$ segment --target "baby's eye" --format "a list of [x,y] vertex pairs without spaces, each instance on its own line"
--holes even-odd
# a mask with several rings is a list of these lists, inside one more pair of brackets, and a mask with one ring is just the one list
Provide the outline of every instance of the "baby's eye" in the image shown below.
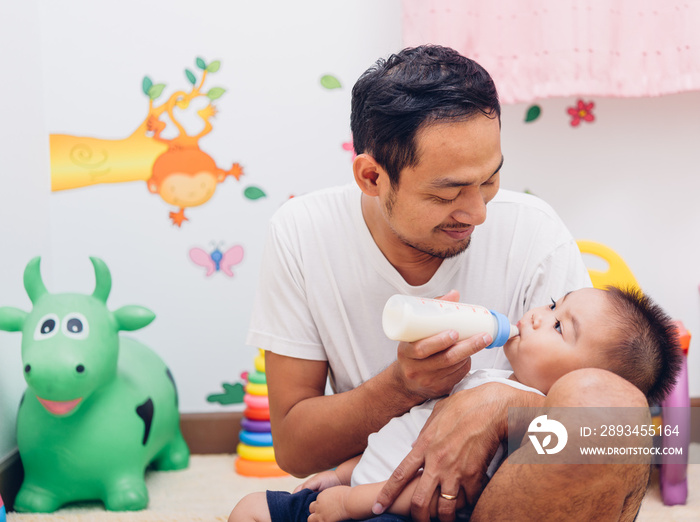
[[548,307],[552,310],[555,310],[556,306],[556,303],[554,299],[552,298],[550,298],[552,304]]
[[555,323],[554,328],[560,335],[561,333],[561,325],[560,321],[557,320]]

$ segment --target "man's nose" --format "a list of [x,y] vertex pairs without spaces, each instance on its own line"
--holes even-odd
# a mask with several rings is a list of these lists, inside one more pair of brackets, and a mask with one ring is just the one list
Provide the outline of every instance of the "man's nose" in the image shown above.
[[459,207],[453,212],[452,217],[461,223],[477,226],[483,224],[486,218],[486,201],[478,188],[474,187],[470,188],[459,197]]

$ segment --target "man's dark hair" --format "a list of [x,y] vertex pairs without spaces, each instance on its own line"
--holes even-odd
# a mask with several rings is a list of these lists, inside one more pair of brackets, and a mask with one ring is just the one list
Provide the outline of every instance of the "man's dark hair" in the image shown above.
[[673,388],[682,363],[683,356],[679,341],[677,328],[671,318],[647,296],[635,288],[622,289],[614,287],[607,287],[616,328],[618,332],[617,339],[607,351],[608,360],[612,363],[609,369],[637,386],[646,396],[650,404],[659,404]]
[[446,47],[431,45],[405,49],[385,60],[381,58],[359,78],[352,90],[351,125],[354,146],[356,154],[369,153],[386,171],[394,188],[398,186],[400,173],[404,168],[417,166],[416,134],[423,127],[440,120],[464,121],[478,113],[500,120],[500,106],[495,85],[489,74],[477,63]]

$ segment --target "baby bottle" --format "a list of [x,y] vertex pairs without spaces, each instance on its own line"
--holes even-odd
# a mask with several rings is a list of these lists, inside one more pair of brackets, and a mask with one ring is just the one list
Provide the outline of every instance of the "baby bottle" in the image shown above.
[[517,327],[511,324],[506,316],[481,306],[447,301],[396,294],[388,299],[383,311],[382,324],[385,333],[391,340],[413,342],[431,336],[446,330],[452,329],[458,332],[460,340],[485,332],[492,336],[493,341],[487,348],[502,346],[512,337],[519,334]]

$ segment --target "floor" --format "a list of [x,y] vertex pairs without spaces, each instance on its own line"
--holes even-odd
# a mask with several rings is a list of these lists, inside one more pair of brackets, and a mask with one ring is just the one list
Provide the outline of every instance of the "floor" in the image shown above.
[[[65,522],[138,521],[161,522],[200,521],[225,521],[234,505],[248,493],[266,489],[291,490],[301,481],[292,477],[265,479],[241,477],[234,472],[234,455],[194,455],[187,470],[175,472],[148,472],[147,483],[150,494],[149,510],[126,513],[106,512],[99,503],[80,505],[62,509],[51,515],[7,513],[7,522]],[[700,521],[700,464],[691,464],[688,468],[689,494],[686,505],[669,507],[663,505],[659,492],[658,473],[654,473],[651,484],[638,518],[638,522],[657,521]],[[691,449],[691,462],[700,462],[700,444],[692,444]]]

